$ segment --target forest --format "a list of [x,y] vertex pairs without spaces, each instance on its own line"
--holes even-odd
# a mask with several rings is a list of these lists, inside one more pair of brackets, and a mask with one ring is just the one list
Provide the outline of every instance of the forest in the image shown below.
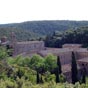
[[0,24],[0,38],[4,35],[5,37],[5,35],[9,38],[10,38],[10,34],[12,30],[16,35],[18,41],[35,40],[38,39],[46,39],[44,38],[48,35],[51,35],[55,32],[60,31],[58,32],[63,32],[67,30],[75,30],[81,27],[87,27],[88,25],[88,21],[76,21],[62,20],[53,20],[49,21],[31,21],[19,23],[5,24]]
[[63,32],[61,32],[57,31],[52,34],[51,36],[49,35],[47,35],[45,41],[45,45],[48,47],[54,47],[59,48],[57,47],[62,47],[62,45],[67,43],[68,44],[82,44],[83,47],[88,47],[88,27],[80,27],[75,30],[73,30],[69,29],[71,30],[67,30]]

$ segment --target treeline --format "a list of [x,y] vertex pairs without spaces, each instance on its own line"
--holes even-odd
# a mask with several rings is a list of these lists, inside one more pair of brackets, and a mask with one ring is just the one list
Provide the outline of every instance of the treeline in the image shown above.
[[[53,34],[54,31],[64,31],[70,29],[74,29],[72,30],[79,28],[77,27],[88,26],[88,21],[75,21],[61,20],[53,20],[49,21],[31,21],[19,23],[12,24],[8,24],[0,25],[0,29],[1,27],[5,28],[9,28],[8,27],[12,29],[15,28],[17,28],[14,30],[19,29],[19,31],[25,30],[24,33],[23,32],[19,34],[21,35],[21,36],[18,37],[21,37],[22,36],[22,33],[24,35],[25,31],[28,31],[25,33],[29,32],[28,33],[30,32],[30,34],[33,33],[36,35],[37,33],[37,35],[42,37],[43,36],[49,35]],[[29,35],[28,39],[30,37]],[[26,35],[24,36],[25,37],[26,37]]]
[[63,32],[59,32],[57,31],[53,33],[54,34],[50,36],[50,35],[47,36],[45,40],[45,45],[48,47],[62,47],[62,45],[66,43],[71,44],[82,44],[84,48],[85,47],[88,47],[88,27],[82,27],[78,28],[74,30],[68,30]]
[[[60,31],[58,32],[63,32],[69,29],[75,30],[80,27],[83,27],[88,26],[88,21],[75,21],[61,20],[54,20],[52,21],[31,21],[20,23],[10,24],[6,24],[0,25],[0,38],[3,36],[7,36],[10,40],[10,34],[12,30],[16,35],[18,41],[22,41],[33,40],[42,40],[40,39],[44,40],[47,35],[52,36],[54,32]],[[63,36],[60,34],[56,33],[54,37],[56,38],[57,36]],[[63,34],[67,36],[67,33]],[[56,41],[57,44],[58,42],[57,40],[53,40]],[[58,47],[56,44],[55,47]],[[54,44],[49,45],[51,46]],[[59,38],[61,37],[57,37]]]
[[11,32],[14,32],[16,36],[16,39],[19,41],[24,41],[35,40],[39,39],[39,35],[38,35],[34,33],[24,29],[20,29],[13,27],[14,28],[8,27],[4,28],[6,27],[0,27],[0,38],[3,38],[1,37],[6,36],[10,41],[11,37]]

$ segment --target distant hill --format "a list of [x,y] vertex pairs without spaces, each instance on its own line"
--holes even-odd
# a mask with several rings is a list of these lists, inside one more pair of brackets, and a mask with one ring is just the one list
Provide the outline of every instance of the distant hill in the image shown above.
[[[9,36],[10,32],[13,31],[16,33],[18,41],[19,40],[29,40],[31,38],[37,38],[41,36],[41,37],[44,36],[52,34],[54,31],[64,31],[68,29],[77,29],[78,27],[87,26],[88,26],[88,21],[75,21],[61,20],[56,20],[52,21],[31,21],[19,23],[6,24],[0,25],[0,36],[5,35]],[[5,32],[6,30],[6,34]]]
[[26,41],[29,40],[27,41],[36,39],[40,36],[38,34],[30,32],[29,30],[21,29],[15,28],[11,27],[13,28],[9,27],[0,27],[0,39],[2,36],[6,36],[10,41],[11,37],[11,32],[14,32],[16,36],[16,39],[19,41]]

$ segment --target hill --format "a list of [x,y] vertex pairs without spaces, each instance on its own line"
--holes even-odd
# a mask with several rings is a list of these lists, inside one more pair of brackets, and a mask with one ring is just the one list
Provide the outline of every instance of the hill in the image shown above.
[[[21,40],[27,40],[31,38],[37,38],[52,34],[53,32],[58,31],[64,31],[70,29],[77,29],[78,27],[87,26],[88,26],[88,21],[75,21],[61,20],[55,20],[51,21],[31,21],[19,23],[5,24],[1,24],[0,26],[0,32],[0,36],[5,34],[6,35],[10,36],[8,34],[11,32],[9,31],[14,31],[16,34],[18,39]],[[6,34],[4,33],[6,30]],[[5,29],[3,30],[1,30],[1,29]]]
[[38,35],[35,33],[31,32],[28,30],[15,28],[11,27],[13,28],[9,27],[0,27],[0,38],[3,36],[7,36],[10,41],[11,37],[11,32],[14,32],[16,36],[16,39],[19,41],[24,41],[36,39],[38,38]]

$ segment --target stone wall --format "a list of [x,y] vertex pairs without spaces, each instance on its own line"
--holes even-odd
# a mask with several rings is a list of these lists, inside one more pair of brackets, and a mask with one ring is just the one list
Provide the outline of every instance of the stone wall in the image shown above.
[[71,56],[72,52],[71,51],[67,51],[69,52],[58,53],[58,55],[60,58],[61,63],[62,65],[71,63]]
[[85,52],[75,52],[75,57],[76,55],[77,60],[80,59],[84,59],[82,58],[88,57],[88,52],[84,51]]
[[29,42],[17,42],[14,47],[14,55],[17,55],[23,53],[29,53],[33,51],[38,52],[36,51],[43,50],[45,49],[44,44],[44,42],[42,41],[31,41]]
[[38,54],[44,57],[48,55],[48,54],[52,54],[56,56],[59,56],[60,58],[61,63],[62,65],[71,63],[71,57],[72,51],[68,49],[58,49],[60,48],[56,49],[52,49],[54,48],[50,49],[48,47],[48,50],[42,50],[38,52]]
[[84,58],[77,61],[77,63],[80,67],[81,69],[85,68],[87,76],[88,74],[88,57],[86,58]]

